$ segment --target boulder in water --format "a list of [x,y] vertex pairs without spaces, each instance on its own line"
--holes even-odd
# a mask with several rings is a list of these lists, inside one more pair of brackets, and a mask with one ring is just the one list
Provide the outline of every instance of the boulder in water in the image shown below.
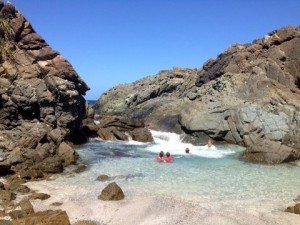
[[116,201],[124,199],[125,196],[121,188],[114,182],[112,183],[111,183],[106,187],[103,189],[100,195],[99,197],[98,195],[98,199],[105,201]]
[[80,173],[84,172],[87,168],[87,166],[83,164],[80,164],[80,166],[79,164],[77,168],[73,170],[75,173]]
[[98,176],[97,179],[99,181],[105,181],[109,180],[109,176],[104,174],[102,174]]

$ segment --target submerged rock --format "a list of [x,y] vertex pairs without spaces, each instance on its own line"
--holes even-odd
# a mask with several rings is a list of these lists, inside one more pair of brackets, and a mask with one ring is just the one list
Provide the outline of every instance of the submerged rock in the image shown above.
[[142,119],[147,127],[165,131],[184,133],[194,138],[186,138],[192,140],[196,143],[203,143],[209,138],[245,146],[248,150],[243,154],[244,158],[253,162],[266,163],[281,163],[300,159],[300,55],[298,49],[300,49],[300,27],[285,27],[271,33],[266,37],[245,45],[235,44],[215,59],[209,59],[200,70],[180,69],[176,68],[171,70],[161,72],[154,76],[144,78],[131,84],[120,85],[111,89],[102,95],[96,106],[96,112],[101,116],[125,115],[130,118]]
[[101,193],[98,197],[98,199],[105,201],[116,201],[121,200],[125,198],[125,196],[121,188],[114,182],[109,184],[103,189]]
[[99,181],[106,181],[110,179],[108,175],[102,174],[98,176],[97,179]]
[[80,173],[84,172],[87,168],[87,166],[83,164],[80,164],[80,166],[79,164],[77,168],[73,170],[75,173]]

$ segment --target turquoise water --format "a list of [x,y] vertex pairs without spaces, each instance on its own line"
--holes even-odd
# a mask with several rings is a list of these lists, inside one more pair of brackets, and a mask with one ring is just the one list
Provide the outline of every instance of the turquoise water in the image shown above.
[[[218,146],[216,151],[213,155],[207,149],[207,155],[203,149],[201,154],[195,154],[191,155],[179,154],[177,149],[174,163],[157,163],[154,159],[156,155],[155,151],[163,150],[172,152],[172,149],[166,149],[167,145],[156,144],[141,145],[133,142],[103,142],[98,140],[94,140],[78,149],[82,160],[90,167],[85,176],[94,179],[100,174],[106,174],[116,178],[112,179],[121,186],[128,196],[140,194],[178,196],[185,199],[209,199],[215,201],[238,200],[245,201],[249,200],[266,201],[289,202],[299,194],[300,180],[300,168],[292,165],[274,165],[276,166],[251,164],[240,160],[240,154],[243,148],[234,145]],[[175,145],[180,146],[179,142]],[[174,146],[174,142],[170,146]]]

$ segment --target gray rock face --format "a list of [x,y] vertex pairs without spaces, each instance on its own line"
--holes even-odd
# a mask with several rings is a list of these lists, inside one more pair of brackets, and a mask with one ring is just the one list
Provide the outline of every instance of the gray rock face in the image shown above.
[[235,44],[215,59],[211,59],[206,62],[201,70],[176,69],[162,72],[155,76],[142,79],[132,84],[122,85],[116,87],[103,94],[99,100],[97,113],[104,115],[126,114],[130,116],[144,119],[147,126],[157,129],[184,132],[196,139],[203,139],[210,137],[216,140],[221,140],[242,145],[247,147],[244,157],[254,162],[271,163],[279,163],[294,160],[300,158],[300,35],[300,27],[286,27],[268,34],[262,39],[257,40],[250,44],[243,45]]
[[88,118],[83,121],[83,132],[87,134],[87,136],[97,136],[103,140],[120,140],[127,141],[130,139],[141,142],[152,142],[153,140],[152,136],[149,130],[145,128],[144,123],[140,120],[130,118],[123,116],[105,116],[97,119],[96,121],[95,118]]
[[71,65],[57,52],[52,49],[34,30],[29,22],[10,4],[2,4],[0,8],[1,17],[0,22],[1,26],[0,33],[1,44],[0,45],[0,158],[0,168],[4,169],[0,172],[3,174],[13,171],[18,171],[18,164],[26,162],[28,166],[41,162],[47,158],[56,155],[56,148],[65,140],[69,141],[78,140],[78,136],[81,122],[85,115],[85,101],[83,96],[88,89],[87,85],[83,82]]
[[191,89],[195,85],[195,81],[197,77],[197,70],[175,68],[173,69],[159,72],[157,75],[151,77],[147,77],[131,84],[125,84],[115,87],[104,93],[98,101],[96,107],[97,108],[96,113],[103,115],[113,115],[124,116],[131,118],[144,120],[146,125],[153,128],[168,130],[180,130],[178,122],[178,116],[182,107],[185,103],[184,99],[188,98],[186,91]]

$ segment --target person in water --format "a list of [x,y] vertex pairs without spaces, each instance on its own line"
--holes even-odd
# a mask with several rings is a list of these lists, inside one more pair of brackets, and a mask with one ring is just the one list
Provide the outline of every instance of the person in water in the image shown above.
[[186,148],[185,151],[186,154],[189,154],[190,153],[190,149],[188,148]]
[[209,139],[207,145],[204,146],[208,148],[206,149],[213,150],[215,149],[215,146],[213,144],[211,139]]
[[165,157],[163,157],[164,162],[169,163],[173,162],[174,161],[174,157],[169,154],[171,153],[167,152]]
[[164,153],[162,150],[156,158],[156,161],[159,162],[163,162],[164,160]]

